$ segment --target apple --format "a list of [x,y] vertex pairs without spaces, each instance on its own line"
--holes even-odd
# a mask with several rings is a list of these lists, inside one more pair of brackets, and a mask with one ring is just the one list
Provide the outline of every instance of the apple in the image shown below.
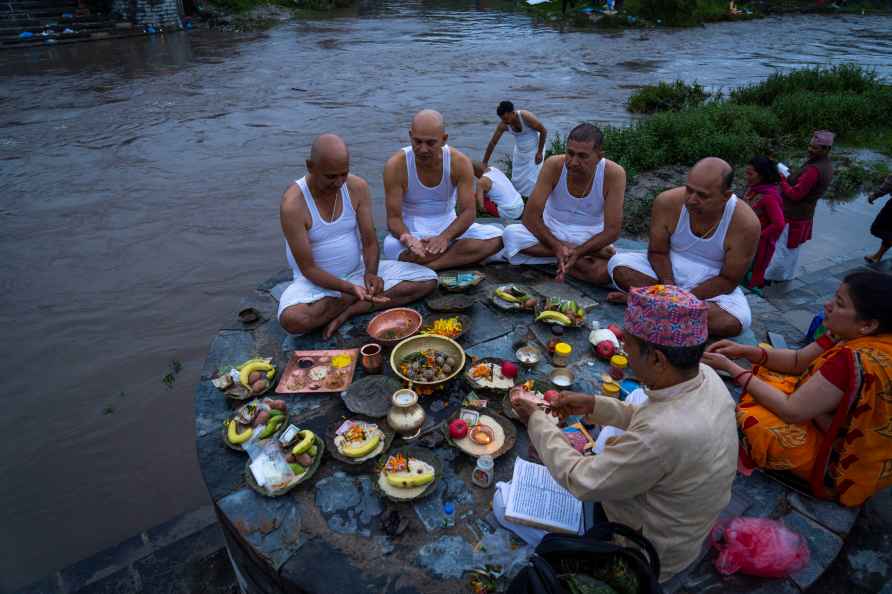
[[597,355],[602,359],[607,360],[615,354],[616,350],[615,346],[610,340],[605,340],[597,344],[596,349]]
[[559,398],[560,394],[557,390],[547,390],[544,394],[544,400],[550,404]]
[[501,366],[501,372],[503,376],[507,378],[512,379],[516,377],[518,373],[518,366],[512,362],[508,361],[504,361]]
[[467,434],[469,429],[468,424],[465,420],[459,418],[454,420],[449,424],[449,428],[450,436],[454,439],[460,439],[464,438]]

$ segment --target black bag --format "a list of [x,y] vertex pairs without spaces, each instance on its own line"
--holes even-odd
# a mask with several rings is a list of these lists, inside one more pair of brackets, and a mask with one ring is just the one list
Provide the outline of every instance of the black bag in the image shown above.
[[[612,591],[618,594],[663,594],[659,584],[660,564],[656,550],[647,538],[623,524],[604,522],[595,526],[584,535],[547,534],[537,547],[529,562],[512,581],[507,590],[508,594],[568,594],[572,591],[561,581],[568,576],[589,576],[588,583],[604,583],[604,591]],[[622,536],[636,546],[625,546],[610,542],[614,535]]]

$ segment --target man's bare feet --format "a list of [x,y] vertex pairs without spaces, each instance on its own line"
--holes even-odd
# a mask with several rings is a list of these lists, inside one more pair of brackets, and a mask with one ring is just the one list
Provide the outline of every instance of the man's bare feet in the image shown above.
[[620,291],[613,291],[608,293],[607,298],[607,302],[615,304],[621,304],[623,305],[627,303],[628,297],[627,293]]
[[323,338],[327,340],[328,339],[348,320],[350,316],[348,308],[334,318],[327,324],[323,333]]

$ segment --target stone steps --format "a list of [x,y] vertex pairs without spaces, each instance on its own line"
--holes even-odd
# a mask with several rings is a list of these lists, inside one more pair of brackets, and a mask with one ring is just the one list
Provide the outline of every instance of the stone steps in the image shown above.
[[108,15],[92,14],[87,11],[79,9],[77,1],[53,0],[7,0],[7,3],[0,7],[0,49],[32,47],[89,40],[105,39],[142,34],[142,28],[136,29],[129,23],[122,23]]

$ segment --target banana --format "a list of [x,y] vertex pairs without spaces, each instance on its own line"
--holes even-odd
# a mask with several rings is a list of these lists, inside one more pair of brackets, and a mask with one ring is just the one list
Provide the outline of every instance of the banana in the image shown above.
[[258,437],[260,439],[265,439],[269,437],[274,434],[285,421],[285,417],[280,415],[281,416],[272,417],[268,420],[265,428]]
[[315,444],[311,446],[307,452],[311,457],[315,458],[318,452],[318,448]]
[[429,472],[421,474],[413,474],[404,472],[398,473],[386,473],[386,478],[389,484],[395,487],[402,488],[410,488],[423,486],[433,481],[435,476],[433,472]]
[[270,367],[272,368],[267,372],[266,376],[268,380],[272,380],[274,378],[276,371],[274,367]]
[[548,310],[541,313],[537,316],[536,321],[542,321],[559,324],[565,326],[571,326],[572,322],[568,316],[562,313]]
[[281,410],[275,409],[271,409],[267,412],[269,412],[270,418],[272,418],[280,416],[284,416],[284,414]]
[[244,432],[239,433],[237,429],[237,423],[234,419],[228,422],[227,434],[227,438],[230,443],[234,445],[239,445],[247,441],[251,436],[253,431],[249,426]]
[[341,450],[344,455],[351,458],[360,458],[369,454],[377,447],[380,442],[380,436],[376,434],[368,441],[358,446],[345,445]]
[[302,430],[297,434],[301,437],[301,441],[295,445],[291,452],[295,455],[299,455],[310,449],[310,447],[314,445],[315,439],[315,434],[309,430]]
[[495,293],[497,296],[505,301],[512,303],[519,303],[521,300],[510,293],[500,288],[495,289]]
[[306,472],[306,468],[297,463],[290,463],[289,466],[294,474],[298,476],[302,475]]
[[244,387],[249,387],[249,380],[251,373],[258,371],[266,373],[274,369],[270,364],[264,360],[255,360],[244,365],[240,370],[240,382]]

